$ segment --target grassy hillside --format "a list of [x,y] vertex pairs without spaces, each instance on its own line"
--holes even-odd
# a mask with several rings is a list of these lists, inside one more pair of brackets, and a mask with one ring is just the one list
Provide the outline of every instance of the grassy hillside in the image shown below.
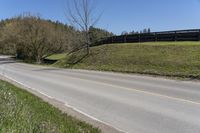
[[132,73],[149,74],[167,76],[171,76],[187,78],[196,78],[200,79],[200,42],[154,42],[150,43],[145,43],[123,44],[113,44],[100,46],[91,48],[91,54],[80,62],[76,64],[71,64],[72,61],[77,59],[77,55],[80,58],[81,52],[71,55],[67,57],[60,56],[60,60],[53,66],[64,67],[81,69],[98,70],[111,71]]
[[101,132],[97,129],[66,114],[63,114],[62,112],[48,104],[44,102],[40,99],[27,92],[8,83],[0,80],[0,133],[97,133]]
[[59,60],[66,57],[68,55],[66,54],[55,54],[53,55],[52,55],[46,58],[46,59],[51,60]]

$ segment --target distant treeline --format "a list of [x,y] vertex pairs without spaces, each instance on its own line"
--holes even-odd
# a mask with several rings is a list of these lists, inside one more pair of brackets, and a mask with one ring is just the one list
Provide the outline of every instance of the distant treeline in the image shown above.
[[[85,42],[84,38],[84,34],[80,31],[71,26],[62,23],[57,21],[56,22],[49,20],[45,20],[38,16],[32,15],[29,13],[27,13],[10,19],[0,20],[0,54],[9,54],[16,55],[16,57],[25,60],[32,61],[36,61],[40,64],[44,58],[53,54],[58,53],[73,51],[73,49],[79,48],[83,46]],[[90,32],[90,41],[93,43],[100,39],[107,37],[113,36],[113,34],[105,30],[93,27],[90,27],[89,34]]]
[[109,44],[112,43],[131,43],[144,42],[148,42],[165,41],[200,41],[200,29],[193,29],[191,30],[184,30],[170,31],[156,32],[152,32],[140,33],[125,34],[118,36],[114,36],[102,39],[98,41],[97,41],[95,45]]

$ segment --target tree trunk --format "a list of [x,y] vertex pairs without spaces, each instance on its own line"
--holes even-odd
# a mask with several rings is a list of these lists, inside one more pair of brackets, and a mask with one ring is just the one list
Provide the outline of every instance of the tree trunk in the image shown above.
[[36,60],[37,64],[42,64],[42,60],[41,56],[38,55]]
[[87,55],[91,54],[90,53],[90,41],[89,32],[87,30],[86,35],[86,36],[87,41],[86,39],[87,43],[86,45],[88,46],[86,46],[87,50]]

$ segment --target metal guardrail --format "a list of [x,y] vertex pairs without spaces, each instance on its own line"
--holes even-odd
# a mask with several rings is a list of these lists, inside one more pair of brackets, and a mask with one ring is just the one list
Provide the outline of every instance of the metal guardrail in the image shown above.
[[167,31],[158,32],[144,33],[139,33],[130,35],[126,35],[114,36],[102,39],[93,44],[93,46],[101,45],[103,44],[120,43],[132,43],[145,42],[149,42],[166,41],[200,41],[200,29],[191,29],[189,30],[185,30]]

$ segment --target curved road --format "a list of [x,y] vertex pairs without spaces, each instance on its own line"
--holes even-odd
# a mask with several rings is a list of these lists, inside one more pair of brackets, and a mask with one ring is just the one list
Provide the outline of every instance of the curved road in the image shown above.
[[21,63],[16,63],[4,56],[0,56],[0,74],[13,79],[25,85],[35,89],[43,94],[47,95],[65,103],[90,116],[106,123],[125,132],[136,133],[200,133],[200,82],[180,81],[171,80],[160,78],[156,78],[145,76],[122,74],[105,72],[101,72],[78,70],[67,70],[30,65]]

